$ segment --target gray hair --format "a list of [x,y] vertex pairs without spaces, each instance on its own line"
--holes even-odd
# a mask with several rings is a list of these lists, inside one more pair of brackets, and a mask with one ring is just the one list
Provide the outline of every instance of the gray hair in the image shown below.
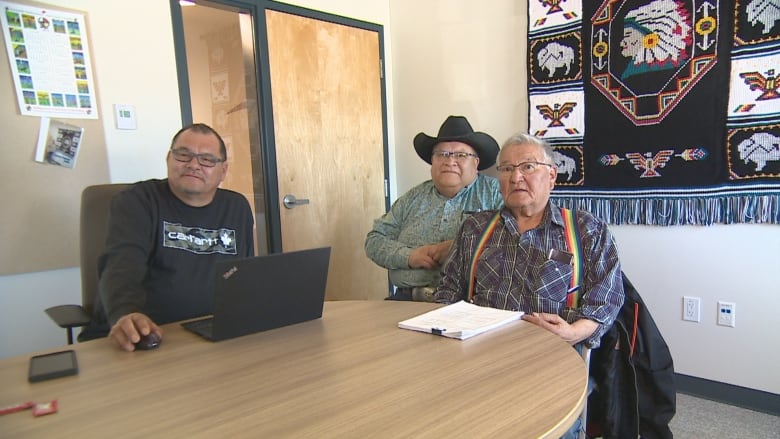
[[534,145],[540,147],[542,150],[546,161],[554,165],[554,155],[552,146],[545,140],[523,132],[517,132],[508,138],[502,145],[501,150],[507,147],[515,145]]

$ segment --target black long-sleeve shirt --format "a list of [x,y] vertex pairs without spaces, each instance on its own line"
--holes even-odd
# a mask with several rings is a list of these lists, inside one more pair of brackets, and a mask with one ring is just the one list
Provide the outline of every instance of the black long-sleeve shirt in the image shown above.
[[166,180],[147,180],[136,184],[115,196],[112,202],[106,249],[98,260],[99,296],[96,312],[104,311],[110,326],[121,317],[132,312],[143,312],[159,325],[212,313],[215,269],[215,260],[254,256],[253,214],[246,199],[238,193],[228,190],[218,189],[213,201],[208,206],[194,207],[183,204],[171,191]]

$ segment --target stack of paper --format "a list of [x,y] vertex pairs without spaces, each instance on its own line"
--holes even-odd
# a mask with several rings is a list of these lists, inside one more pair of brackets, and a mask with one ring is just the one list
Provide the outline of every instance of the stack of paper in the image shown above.
[[455,303],[397,323],[400,328],[435,334],[463,340],[488,331],[513,321],[519,320],[524,313],[520,311],[511,311],[479,306],[463,301]]

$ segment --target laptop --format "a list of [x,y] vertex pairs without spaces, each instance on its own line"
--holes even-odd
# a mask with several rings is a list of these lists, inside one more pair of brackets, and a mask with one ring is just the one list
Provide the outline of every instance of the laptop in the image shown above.
[[322,317],[331,247],[312,249],[216,262],[216,272],[213,316],[182,323],[183,327],[211,341],[219,341],[316,319]]

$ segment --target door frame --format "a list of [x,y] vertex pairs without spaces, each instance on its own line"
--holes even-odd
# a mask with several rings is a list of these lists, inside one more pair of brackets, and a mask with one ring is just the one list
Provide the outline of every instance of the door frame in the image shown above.
[[[260,155],[264,172],[264,195],[267,226],[267,246],[269,253],[282,253],[281,216],[278,189],[278,172],[276,164],[276,150],[271,82],[266,18],[266,9],[375,32],[378,36],[379,48],[383,155],[384,189],[385,211],[390,209],[388,135],[384,39],[383,25],[381,25],[269,0],[195,0],[196,4],[237,11],[249,11],[254,18],[254,40],[258,82],[257,87],[259,101],[257,110],[260,117]],[[182,120],[182,126],[193,123],[182,13],[179,0],[169,0],[170,5]]]

